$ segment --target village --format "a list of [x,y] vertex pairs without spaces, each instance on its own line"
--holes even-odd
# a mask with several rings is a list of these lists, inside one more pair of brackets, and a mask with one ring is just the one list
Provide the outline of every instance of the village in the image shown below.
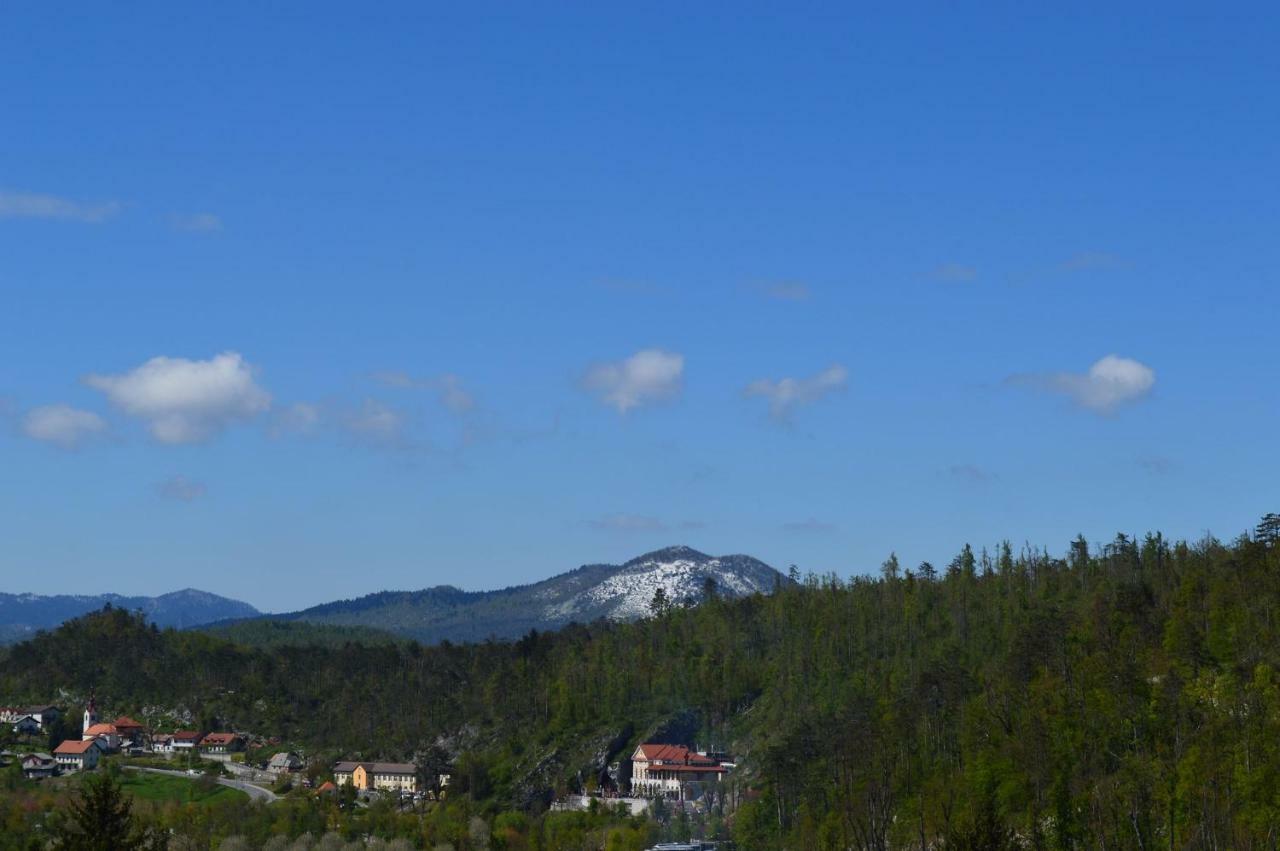
[[[111,759],[127,769],[190,776],[210,775],[219,783],[245,792],[253,799],[271,804],[281,789],[300,788],[319,796],[347,793],[359,804],[386,796],[404,808],[447,797],[450,778],[448,773],[429,774],[416,763],[352,759],[321,763],[296,750],[276,749],[281,740],[241,731],[181,729],[155,730],[125,714],[109,720],[99,715],[98,700],[91,694],[78,718],[79,736],[66,738],[43,750],[32,743],[49,740],[52,729],[73,730],[65,711],[56,705],[0,706],[0,723],[13,743],[0,750],[0,767],[18,764],[24,779],[36,781],[94,771]],[[730,754],[678,744],[643,742],[621,764],[617,785],[603,792],[563,795],[551,805],[556,810],[585,809],[603,804],[625,807],[633,815],[645,813],[659,800],[666,806],[697,809],[714,797],[714,791],[736,767]],[[715,847],[696,844],[659,846],[668,849]]]

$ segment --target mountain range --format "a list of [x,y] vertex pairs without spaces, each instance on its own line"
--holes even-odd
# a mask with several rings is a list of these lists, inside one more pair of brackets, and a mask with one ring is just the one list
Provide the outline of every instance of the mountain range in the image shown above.
[[648,615],[659,588],[671,605],[697,604],[710,592],[729,599],[767,592],[790,580],[763,562],[746,555],[711,556],[685,546],[675,546],[648,553],[621,565],[589,564],[533,584],[488,591],[465,591],[448,584],[415,591],[385,591],[287,613],[263,614],[249,604],[191,589],[155,597],[126,597],[114,594],[54,596],[0,594],[0,642],[14,642],[105,605],[140,611],[159,626],[208,629],[255,642],[327,642],[397,636],[428,642],[517,638],[533,630],[552,630],[573,622],[587,623],[598,619],[631,620]]
[[416,591],[385,591],[349,600],[336,601],[295,612],[263,616],[265,620],[333,626],[375,628],[426,643],[516,638],[533,630],[557,629],[571,622],[586,623],[597,619],[632,620],[649,614],[658,588],[673,605],[701,602],[709,588],[709,579],[718,595],[733,598],[769,592],[788,579],[765,563],[747,555],[710,556],[685,546],[674,546],[646,554],[620,565],[590,564],[536,583],[491,591],[469,592],[447,584]]
[[154,623],[163,627],[187,628],[230,618],[247,618],[259,615],[259,610],[246,603],[195,589],[185,589],[154,597],[111,594],[87,595],[45,595],[0,593],[0,644],[24,640],[40,629],[51,629],[68,620],[109,605],[132,611],[141,611]]

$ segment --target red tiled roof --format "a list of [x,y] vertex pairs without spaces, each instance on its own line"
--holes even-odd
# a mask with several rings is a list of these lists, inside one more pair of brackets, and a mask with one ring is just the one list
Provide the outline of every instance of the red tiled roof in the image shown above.
[[97,746],[96,740],[91,739],[81,741],[71,740],[67,740],[58,745],[54,752],[56,754],[84,754],[90,749]]
[[121,716],[112,723],[119,729],[142,729],[142,725],[138,722],[127,716]]
[[115,725],[107,723],[99,723],[91,726],[84,731],[84,736],[116,735],[119,731]]
[[671,764],[663,764],[649,767],[650,772],[683,772],[706,773],[727,773],[728,769],[722,766],[714,764],[699,764],[695,765]]
[[240,738],[238,734],[232,733],[209,733],[202,739],[202,744],[207,745],[227,745],[231,744]]
[[198,742],[203,738],[203,734],[195,731],[176,731],[172,737],[175,742]]
[[679,745],[645,743],[639,746],[641,753],[647,760],[696,766],[717,767],[719,763]]
[[332,781],[326,781],[316,790],[318,795],[319,793],[335,791],[336,787]]

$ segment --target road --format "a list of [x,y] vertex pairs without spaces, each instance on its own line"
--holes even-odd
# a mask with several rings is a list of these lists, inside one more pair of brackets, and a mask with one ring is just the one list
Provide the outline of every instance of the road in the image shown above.
[[[248,794],[252,800],[260,801],[264,803],[272,803],[278,800],[278,796],[270,790],[247,782],[223,778],[217,778],[217,783],[224,786],[242,791]],[[128,770],[142,771],[181,777],[193,780],[196,778],[183,771],[134,766],[124,766]]]

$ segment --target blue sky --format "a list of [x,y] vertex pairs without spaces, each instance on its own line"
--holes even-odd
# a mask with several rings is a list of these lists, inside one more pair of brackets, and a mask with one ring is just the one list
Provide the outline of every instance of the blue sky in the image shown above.
[[89,14],[33,4],[7,11],[0,48],[0,588],[9,591],[159,592],[194,585],[279,610],[388,588],[504,586],[674,543],[846,575],[873,571],[892,549],[910,566],[1009,538],[1060,552],[1077,532],[1102,541],[1118,532],[1234,536],[1277,507],[1280,231],[1277,15],[1263,7],[1150,6],[1119,16],[1106,4],[1053,14],[1010,4],[974,12],[939,4],[900,10],[779,4],[465,6],[225,4],[200,12],[140,3]]

